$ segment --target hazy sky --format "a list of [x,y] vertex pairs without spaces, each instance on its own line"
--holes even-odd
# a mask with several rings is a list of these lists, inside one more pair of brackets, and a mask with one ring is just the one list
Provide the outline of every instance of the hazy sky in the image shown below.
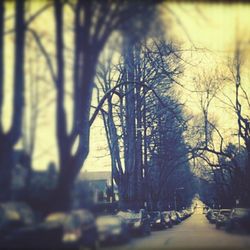
[[[250,4],[198,4],[191,3],[185,4],[170,3],[165,5],[161,8],[161,13],[166,24],[166,36],[177,41],[184,52],[183,56],[190,64],[187,65],[185,73],[183,77],[183,84],[187,87],[193,89],[193,77],[202,70],[208,70],[213,69],[216,64],[222,65],[226,63],[228,56],[231,56],[234,48],[236,37],[240,37],[245,43],[246,53],[248,52],[250,43]],[[35,147],[34,162],[34,167],[38,169],[45,169],[49,161],[56,161],[57,151],[55,137],[55,122],[54,124],[55,111],[53,103],[54,96],[53,83],[48,83],[49,75],[44,79],[40,79],[41,83],[39,89],[41,94],[40,101],[41,110],[38,121],[39,126],[37,130],[37,142]],[[85,163],[84,170],[93,171],[110,170],[110,160],[108,155],[105,134],[101,119],[97,118],[91,130],[90,152],[87,160]],[[42,30],[43,37],[42,41],[53,43],[48,39],[49,35],[53,34],[53,25],[48,24],[52,18],[53,11],[47,11],[47,13],[42,15],[38,22],[32,24],[35,29],[37,27]],[[232,116],[226,114],[218,103],[214,105],[212,112],[216,110],[216,117],[221,127],[227,129],[234,126],[232,122]],[[5,100],[4,115],[6,119],[5,126],[7,130],[11,114],[11,109],[8,105],[12,97],[11,89],[11,82],[9,78],[5,87]],[[197,96],[180,88],[182,99],[187,105],[187,110],[197,112]],[[27,70],[39,71],[41,76],[48,75],[48,71],[44,62],[43,57],[37,57],[33,67],[27,66]],[[6,60],[11,64],[12,46],[11,37],[8,37],[5,55]],[[50,53],[54,55],[53,46],[47,46]],[[66,37],[66,45],[72,44],[72,41]],[[6,73],[7,77],[13,74],[9,69]],[[72,58],[68,55],[67,63],[71,63]],[[69,16],[67,17],[70,21],[72,16],[68,10]],[[65,77],[70,77],[69,71]],[[70,112],[70,105],[66,108]],[[220,119],[223,113],[223,121]],[[245,64],[248,65],[247,58]],[[244,71],[247,76],[248,71]],[[30,105],[29,100],[26,105]],[[27,98],[30,95],[26,93]],[[43,64],[44,66],[36,66]],[[43,107],[46,107],[43,112]],[[29,58],[29,52],[27,54]]]
[[[250,44],[250,30],[249,26],[250,20],[250,5],[244,5],[200,4],[182,4],[172,3],[163,7],[161,11],[164,17],[163,20],[166,24],[166,36],[176,40],[181,45],[181,49],[186,50],[183,55],[191,63],[187,67],[182,82],[187,88],[192,89],[194,88],[192,80],[195,75],[202,70],[213,69],[215,65],[219,65],[227,63],[228,57],[231,57],[234,50],[236,37],[240,37]],[[91,170],[110,169],[110,159],[102,156],[106,155],[104,148],[106,147],[104,130],[99,126],[103,125],[97,119],[91,134],[91,150],[87,161],[85,165],[84,169]],[[211,106],[211,115],[217,119],[220,126],[221,131],[226,131],[237,125],[232,115],[225,112],[225,107],[217,101]],[[198,112],[198,102],[197,95],[181,89],[178,90],[182,92],[182,101],[186,102],[188,111]],[[247,51],[250,48],[246,46]]]

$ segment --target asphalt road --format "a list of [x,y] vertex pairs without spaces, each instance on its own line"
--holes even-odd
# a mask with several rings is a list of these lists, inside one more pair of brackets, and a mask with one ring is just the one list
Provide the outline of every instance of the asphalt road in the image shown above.
[[184,221],[180,224],[175,226],[171,229],[167,229],[162,231],[153,231],[150,236],[139,238],[132,239],[130,242],[125,245],[118,246],[114,247],[107,247],[106,249],[114,250],[143,249],[235,249],[233,250],[242,249],[250,249],[250,235],[244,234],[227,233],[223,229],[217,230],[214,225],[210,224],[202,213],[202,209],[200,206],[195,212],[192,216]]

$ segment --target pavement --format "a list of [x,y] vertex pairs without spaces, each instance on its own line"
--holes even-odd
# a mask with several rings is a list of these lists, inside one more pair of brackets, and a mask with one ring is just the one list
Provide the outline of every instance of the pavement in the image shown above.
[[236,250],[239,249],[250,250],[250,235],[244,234],[228,233],[221,229],[219,230],[215,228],[215,225],[209,223],[202,211],[203,204],[198,200],[196,212],[189,218],[184,221],[180,224],[173,227],[173,228],[160,231],[153,231],[150,236],[139,238],[134,238],[128,243],[124,245],[116,246],[111,246],[104,248],[111,250],[146,249],[206,249],[232,249]]

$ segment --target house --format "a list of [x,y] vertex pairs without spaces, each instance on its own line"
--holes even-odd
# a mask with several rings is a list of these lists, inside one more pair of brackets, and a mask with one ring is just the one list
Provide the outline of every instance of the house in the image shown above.
[[[93,198],[94,202],[101,202],[110,200],[110,196],[109,198],[107,190],[111,187],[111,172],[109,171],[85,171],[80,173],[78,177],[78,181],[87,183],[89,190],[90,188],[93,194]],[[115,193],[117,193],[116,189],[118,188],[114,187],[115,191]]]
[[84,182],[88,185],[88,188],[92,191],[93,195],[93,201],[96,202],[101,202],[105,200],[107,200],[107,194],[106,196],[107,187],[111,185],[111,172],[107,171],[94,171],[88,172],[90,171],[84,171],[79,174],[78,179],[79,181]]

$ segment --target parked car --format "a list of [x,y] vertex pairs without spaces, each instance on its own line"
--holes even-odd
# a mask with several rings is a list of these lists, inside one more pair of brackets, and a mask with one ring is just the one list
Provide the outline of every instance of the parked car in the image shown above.
[[164,217],[160,211],[152,211],[154,212],[149,212],[150,218],[150,224],[151,228],[162,229],[166,228],[166,223],[164,219]]
[[206,213],[206,215],[205,215],[208,220],[210,219],[212,213],[212,209],[208,209]]
[[150,218],[148,214],[145,209],[141,209],[138,213],[131,211],[120,211],[116,214],[119,216],[123,218],[127,224],[130,232],[133,234],[147,235],[150,234],[151,230],[150,225]]
[[212,222],[213,220],[215,224],[216,216],[218,215],[219,211],[219,209],[211,209],[207,212],[206,216],[209,221],[209,222],[214,223]]
[[97,247],[99,243],[98,238],[98,233],[97,228],[93,214],[87,210],[81,209],[77,210],[73,210],[67,217],[65,221],[64,226],[63,238],[62,240],[64,245],[71,247],[87,247],[93,249]]
[[62,246],[63,228],[64,222],[67,216],[67,213],[56,212],[58,213],[53,213],[48,215],[43,222],[27,227],[23,227],[13,232],[12,237],[12,243],[15,246],[21,246],[25,248],[35,248],[39,247],[44,248],[61,248]]
[[170,212],[171,219],[173,223],[174,225],[175,223],[175,225],[180,223],[181,221],[181,220],[177,214],[176,211],[173,210],[168,212]]
[[101,216],[97,217],[96,221],[100,243],[104,243],[105,244],[122,242],[123,243],[128,241],[130,237],[128,226],[123,218],[122,218],[118,216],[107,215],[105,216]]
[[192,207],[187,209],[186,210],[188,214],[188,218],[189,217],[194,213],[194,209]]
[[228,223],[227,221],[226,227],[227,231],[231,231],[237,229],[237,228],[240,229],[247,230],[245,231],[250,232],[250,209],[248,208],[233,208],[231,212],[229,218]]
[[223,226],[225,226],[228,221],[229,221],[229,217],[231,212],[231,209],[221,209],[218,214],[216,220],[216,228],[218,229]]
[[185,219],[185,215],[183,211],[176,211],[177,216],[181,222],[182,221]]
[[210,223],[215,224],[216,222],[217,217],[219,213],[219,210],[217,209],[213,209],[209,220]]
[[29,206],[24,203],[20,202],[8,202],[0,204],[0,229],[1,235],[5,232],[7,232],[20,227],[29,226],[35,223],[35,217],[32,210]]
[[46,247],[49,246],[62,246],[63,242],[62,242],[64,230],[64,226],[68,215],[67,213],[60,212],[56,212],[48,215],[42,223],[37,226],[37,231],[36,236],[37,242],[42,242],[43,245],[44,243]]
[[69,248],[88,247],[94,249],[98,243],[98,238],[97,231],[94,218],[92,214],[85,210],[77,210],[70,213],[66,213],[58,212],[50,214],[46,217],[44,221],[36,225],[30,227],[22,228],[14,232],[14,241],[18,247],[19,246],[30,248],[35,248],[39,247],[44,248],[58,248],[71,247]]
[[208,210],[209,212],[209,207],[208,206],[204,206],[203,209],[203,214],[207,214]]
[[184,219],[186,219],[191,216],[191,214],[187,209],[183,209],[181,212],[183,213]]
[[0,204],[0,243],[1,247],[8,247],[23,246],[19,244],[18,244],[16,235],[19,230],[33,226],[35,223],[35,216],[32,210],[29,206],[24,203],[20,202],[8,202]]
[[162,212],[162,215],[164,219],[165,223],[168,228],[171,228],[173,226],[173,222],[171,218],[171,213],[169,211],[166,211]]

